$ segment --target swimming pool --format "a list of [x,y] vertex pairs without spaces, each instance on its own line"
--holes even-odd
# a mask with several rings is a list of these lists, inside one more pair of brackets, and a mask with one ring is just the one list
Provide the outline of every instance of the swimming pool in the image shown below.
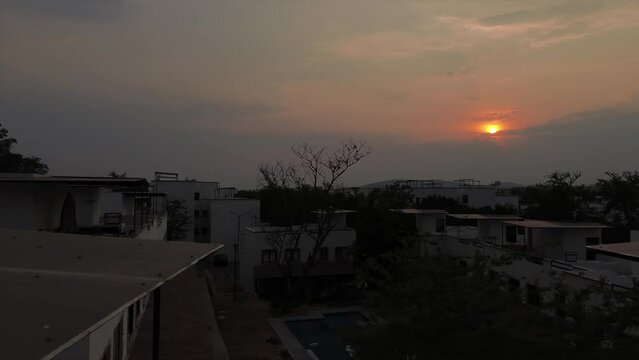
[[295,336],[303,348],[311,351],[321,360],[347,360],[352,359],[347,350],[347,346],[338,335],[336,329],[353,326],[359,323],[368,322],[368,318],[356,311],[347,311],[349,312],[328,313],[324,314],[319,318],[300,320],[293,320],[285,321],[286,325]]

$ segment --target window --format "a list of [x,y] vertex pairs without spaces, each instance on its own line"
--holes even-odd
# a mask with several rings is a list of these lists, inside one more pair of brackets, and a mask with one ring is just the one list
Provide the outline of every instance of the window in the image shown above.
[[277,262],[277,255],[276,250],[262,250],[262,264],[272,264]]
[[141,314],[141,300],[138,300],[135,304],[136,320]]
[[300,260],[300,250],[298,249],[286,249],[285,252],[285,260],[288,262],[299,262]]
[[565,261],[568,262],[577,262],[578,260],[578,253],[575,251],[568,251],[564,253]]
[[128,307],[127,314],[127,335],[130,337],[132,335],[134,326],[134,305],[132,304]]
[[200,211],[198,210],[194,210],[194,218],[198,218],[200,215]]
[[436,221],[436,231],[437,233],[441,233],[445,232],[445,219],[443,218],[438,218]]
[[465,205],[466,204],[469,202],[469,198],[468,195],[463,195],[462,197],[462,201]]
[[122,322],[119,322],[117,326],[115,328],[113,332],[113,360],[122,360],[123,352],[123,333]]
[[207,218],[208,216],[208,210],[202,210],[202,217]]
[[517,241],[517,230],[515,226],[507,226],[506,229],[506,241],[510,243],[516,243]]
[[202,227],[201,230],[201,235],[208,235],[208,228],[206,227]]
[[518,226],[517,229],[517,234],[520,235],[525,235],[525,228],[521,226]]
[[341,261],[348,260],[350,255],[350,247],[336,247],[335,250],[335,260],[337,261]]
[[319,252],[318,255],[318,260],[323,261],[328,261],[328,247],[322,247]]
[[200,200],[200,194],[199,192],[195,192],[194,195],[194,200]]

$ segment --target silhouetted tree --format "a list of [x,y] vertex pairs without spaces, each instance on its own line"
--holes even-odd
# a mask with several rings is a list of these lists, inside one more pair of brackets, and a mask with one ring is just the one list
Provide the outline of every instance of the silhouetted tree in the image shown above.
[[172,200],[168,202],[167,213],[167,240],[184,240],[186,236],[191,220],[188,211],[184,205],[185,200]]
[[332,150],[307,144],[293,145],[291,149],[297,161],[288,165],[280,161],[273,164],[259,166],[259,181],[262,189],[277,205],[280,211],[271,215],[274,224],[282,227],[282,231],[266,232],[266,240],[277,253],[277,263],[288,284],[289,298],[296,259],[284,256],[281,252],[288,250],[291,254],[299,250],[302,236],[308,236],[313,242],[311,254],[300,254],[300,260],[304,262],[301,271],[301,283],[303,289],[306,285],[306,279],[326,239],[335,226],[334,216],[337,204],[336,195],[342,187],[342,179],[345,173],[364,158],[370,154],[371,150],[366,144],[349,141]]
[[123,172],[119,173],[117,171],[113,170],[109,172],[108,177],[119,178],[126,178],[127,174],[127,172]]
[[635,229],[639,227],[639,172],[624,171],[620,174],[612,172],[605,172],[609,179],[599,179],[597,184],[600,192],[606,202],[606,213],[615,225]]
[[0,172],[19,173],[27,173],[46,174],[49,170],[47,165],[41,162],[41,159],[36,157],[26,157],[20,154],[14,153],[12,151],[13,146],[17,144],[17,140],[15,138],[9,137],[7,129],[0,124]]
[[530,203],[525,214],[527,217],[540,219],[560,221],[572,221],[576,220],[584,205],[582,197],[583,187],[575,185],[576,181],[581,177],[581,172],[568,172],[556,171],[545,177],[548,179],[543,183],[528,187],[521,193],[526,201]]

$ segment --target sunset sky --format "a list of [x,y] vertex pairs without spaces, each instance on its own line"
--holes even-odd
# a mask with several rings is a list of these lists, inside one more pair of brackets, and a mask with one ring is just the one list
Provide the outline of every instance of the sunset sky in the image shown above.
[[[148,0],[1,0],[0,5],[0,121],[19,141],[19,151],[41,157],[57,175],[105,175],[109,170],[127,171],[129,175],[151,177],[154,170],[175,171],[192,178],[223,181],[225,186],[254,187],[258,164],[288,157],[290,144],[303,141],[330,146],[349,138],[366,141],[375,152],[348,175],[347,186],[394,178],[477,178],[487,183],[495,180],[534,183],[553,170],[582,170],[585,181],[592,181],[606,172],[639,169],[639,0],[434,1]],[[500,131],[493,135],[485,133],[490,124]]]

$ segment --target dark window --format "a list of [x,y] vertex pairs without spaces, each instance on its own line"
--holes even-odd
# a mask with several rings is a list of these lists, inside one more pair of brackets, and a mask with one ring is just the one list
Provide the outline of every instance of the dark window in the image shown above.
[[465,204],[467,204],[469,200],[469,199],[468,195],[463,195],[462,198],[462,202]]
[[536,286],[529,284],[527,284],[527,303],[537,306],[541,305],[541,293],[540,289]]
[[570,252],[565,252],[565,261],[568,262],[577,262],[578,260],[578,253],[574,251],[568,251]]
[[350,255],[350,247],[336,247],[335,250],[335,260],[337,261],[341,261],[348,260]]
[[134,306],[133,304],[128,307],[127,314],[127,336],[131,336],[134,326]]
[[262,250],[262,264],[270,264],[275,263],[277,262],[276,251],[277,250]]
[[202,210],[202,217],[203,217],[207,218],[208,216],[208,210]]
[[141,300],[139,300],[135,303],[136,315],[136,320],[141,314]]
[[322,247],[319,252],[319,260],[324,261],[328,261],[328,247]]
[[300,260],[300,250],[298,249],[286,249],[285,252],[285,260],[288,262],[299,262]]
[[208,228],[206,227],[202,227],[201,230],[201,235],[207,235],[208,233]]
[[445,219],[443,218],[438,218],[436,222],[436,232],[439,233],[445,232]]
[[119,322],[113,332],[113,360],[121,360],[123,355],[123,333],[122,322]]
[[517,229],[517,234],[520,235],[525,235],[525,228],[521,226],[518,226]]
[[194,210],[194,217],[197,218],[200,216],[200,211],[198,210]]
[[200,194],[199,192],[195,192],[194,195],[194,200],[200,200]]
[[590,249],[587,249],[586,252],[586,260],[596,260],[596,252]]
[[510,243],[516,243],[517,241],[517,230],[515,226],[507,226],[506,229],[506,241]]

